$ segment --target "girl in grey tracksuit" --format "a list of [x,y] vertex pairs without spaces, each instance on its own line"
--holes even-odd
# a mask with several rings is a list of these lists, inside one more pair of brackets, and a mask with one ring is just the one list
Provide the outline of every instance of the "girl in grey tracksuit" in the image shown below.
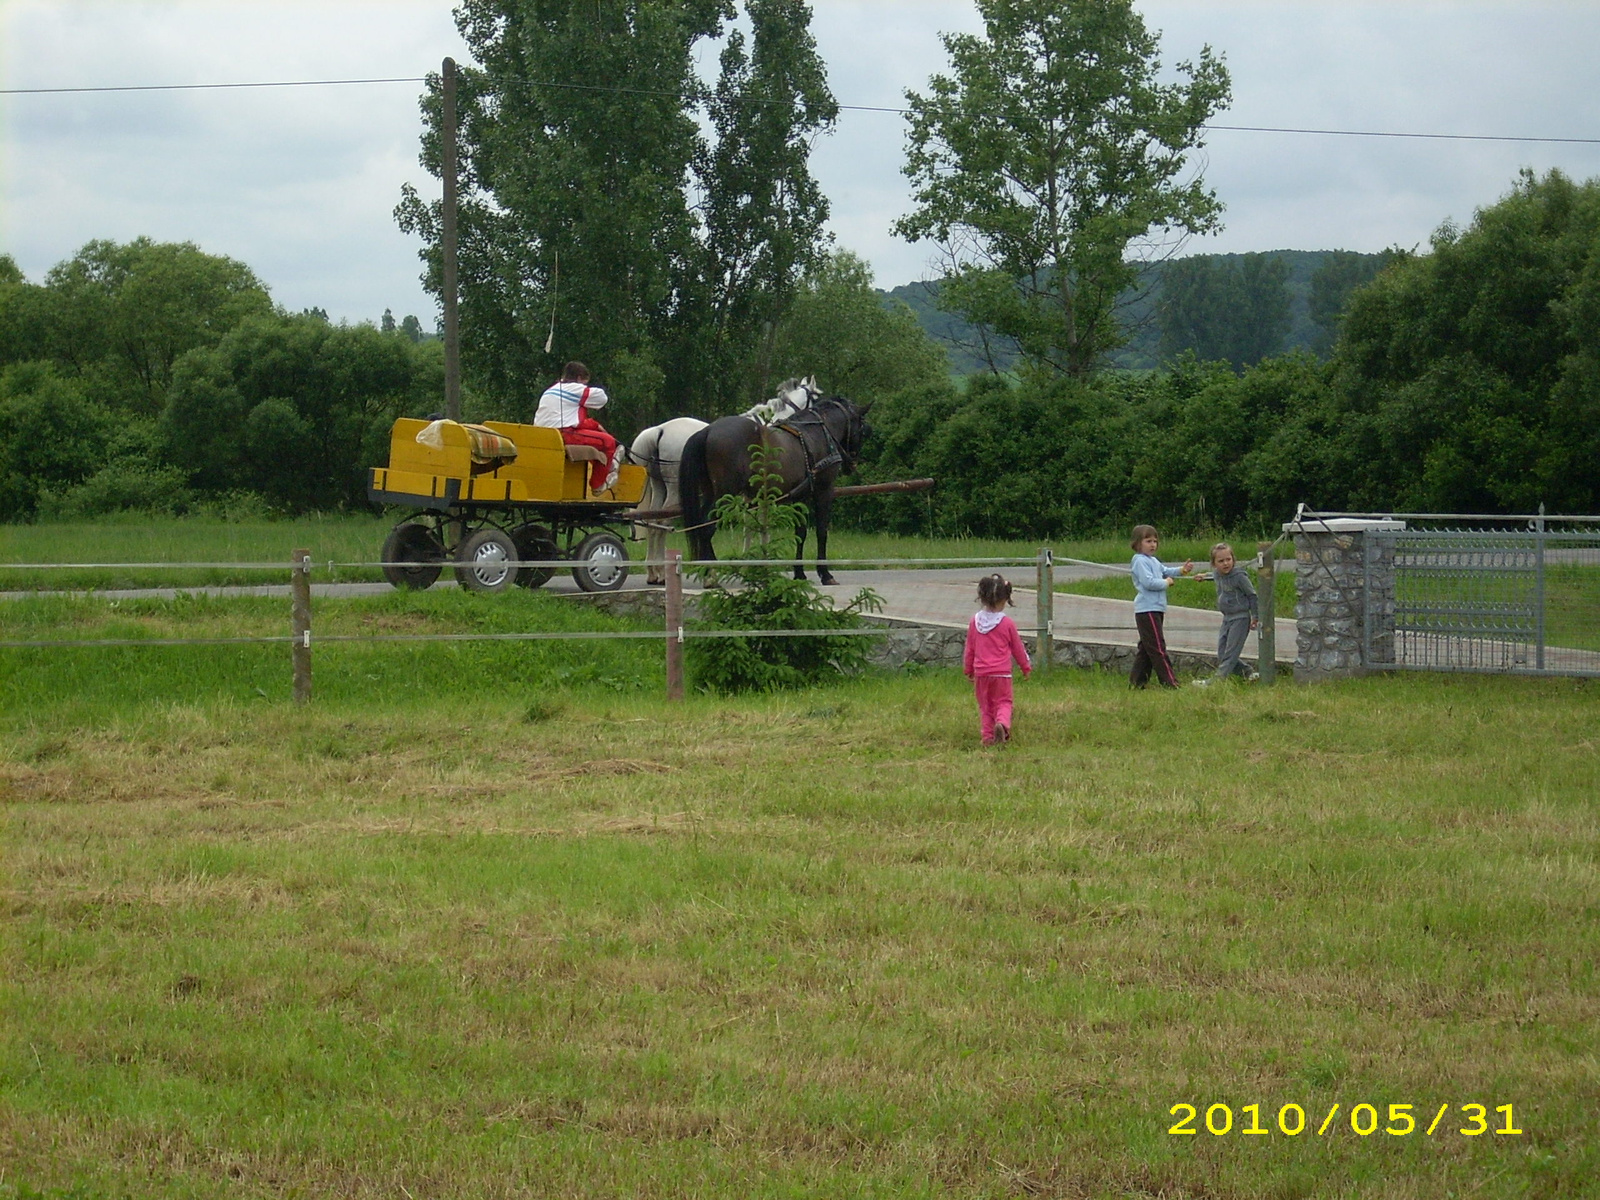
[[[1211,550],[1212,575],[1217,587],[1217,606],[1223,617],[1218,643],[1218,668],[1214,678],[1220,680],[1236,673],[1247,679],[1253,679],[1256,673],[1239,661],[1248,633],[1257,627],[1259,621],[1257,593],[1244,568],[1237,565],[1232,547],[1225,543],[1218,543]],[[1211,682],[1203,679],[1200,684]]]

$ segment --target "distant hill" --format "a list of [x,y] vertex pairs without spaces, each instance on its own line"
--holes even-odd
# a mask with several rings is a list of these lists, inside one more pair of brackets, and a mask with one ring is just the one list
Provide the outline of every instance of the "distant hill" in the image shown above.
[[[878,293],[887,304],[898,300],[909,306],[929,335],[945,347],[954,373],[965,374],[988,369],[979,331],[960,318],[937,308],[938,282],[914,282]],[[1147,369],[1161,366],[1161,332],[1157,316],[1162,274],[1168,263],[1150,264],[1142,274],[1140,287],[1123,298],[1125,327],[1129,330],[1131,342],[1113,358],[1116,366],[1131,369]],[[1311,318],[1310,301],[1313,278],[1332,251],[1270,251],[1288,267],[1285,285],[1290,305],[1290,320],[1281,351],[1317,348],[1321,331]],[[996,365],[1005,370],[1015,362],[1015,356],[1003,342],[993,341],[990,348]],[[1237,262],[1239,254],[1192,256],[1226,264]],[[1377,254],[1360,256],[1378,261],[1382,256]]]

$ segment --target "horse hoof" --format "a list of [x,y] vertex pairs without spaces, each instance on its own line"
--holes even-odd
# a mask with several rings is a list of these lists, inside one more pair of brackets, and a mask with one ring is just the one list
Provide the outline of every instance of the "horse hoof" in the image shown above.
[[819,583],[824,586],[837,586],[837,580],[830,575],[828,576],[819,576]]

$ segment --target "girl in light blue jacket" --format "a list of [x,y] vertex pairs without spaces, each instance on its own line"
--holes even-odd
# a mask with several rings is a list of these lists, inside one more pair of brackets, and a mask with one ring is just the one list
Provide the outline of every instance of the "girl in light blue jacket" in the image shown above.
[[1189,560],[1181,568],[1164,566],[1156,556],[1159,545],[1159,534],[1152,525],[1138,525],[1133,528],[1131,547],[1135,552],[1132,561],[1132,576],[1136,591],[1135,612],[1139,641],[1130,676],[1131,686],[1141,689],[1145,687],[1153,670],[1161,686],[1172,689],[1178,686],[1164,640],[1164,618],[1167,607],[1167,590],[1174,579],[1192,573],[1193,563]]

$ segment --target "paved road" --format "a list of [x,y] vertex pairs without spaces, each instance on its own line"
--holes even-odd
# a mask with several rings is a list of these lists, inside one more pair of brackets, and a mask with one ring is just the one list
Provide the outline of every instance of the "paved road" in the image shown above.
[[[918,570],[839,571],[840,590],[848,596],[861,586],[870,586],[885,599],[884,615],[923,623],[965,627],[976,607],[976,582],[989,571],[978,568]],[[1054,628],[1057,638],[1129,646],[1137,645],[1132,601],[1059,593],[1054,596]],[[1165,626],[1168,645],[1173,649],[1215,654],[1221,617],[1216,611],[1173,607],[1168,610]],[[1036,625],[1036,588],[1019,586],[1036,578],[1031,567],[1006,571],[1015,586],[1013,601],[1015,619],[1026,633]],[[1295,623],[1291,620],[1278,619],[1276,657],[1280,663],[1293,663],[1295,656]],[[1054,572],[1057,583],[1098,576],[1128,574],[1112,567],[1104,570],[1058,565]],[[1257,637],[1250,634],[1243,655],[1252,658],[1257,655]],[[1199,588],[1210,599],[1210,586],[1199,583],[1180,583],[1173,586]]]
[[[839,585],[830,591],[844,601],[862,587],[870,587],[885,600],[883,615],[924,624],[964,628],[976,606],[976,582],[991,570],[976,566],[959,568],[838,570]],[[1055,630],[1057,638],[1129,646],[1137,644],[1131,601],[1057,593],[1054,599]],[[1215,653],[1221,618],[1215,610],[1169,608],[1166,624],[1168,645],[1175,650]],[[105,599],[172,598],[180,591],[215,596],[289,597],[288,585],[170,589],[105,590],[92,593]],[[1033,567],[1012,567],[1004,572],[1017,585],[1013,600],[1015,619],[1030,634],[1036,622],[1036,589],[1020,586],[1036,579]],[[312,584],[313,597],[347,597],[382,594],[391,590],[387,583]],[[1054,571],[1057,582],[1109,575],[1126,575],[1126,570],[1057,564]],[[1281,619],[1277,623],[1277,661],[1292,663],[1295,656],[1295,622]],[[560,572],[544,588],[556,594],[576,594],[579,590],[569,572]],[[643,570],[633,571],[624,587],[628,590],[644,590]],[[1244,652],[1247,658],[1257,654],[1256,635],[1251,633]],[[0,599],[15,599],[40,593],[4,592]],[[1196,587],[1211,593],[1206,584],[1180,583],[1176,587]],[[452,580],[442,579],[435,587],[456,587]]]

